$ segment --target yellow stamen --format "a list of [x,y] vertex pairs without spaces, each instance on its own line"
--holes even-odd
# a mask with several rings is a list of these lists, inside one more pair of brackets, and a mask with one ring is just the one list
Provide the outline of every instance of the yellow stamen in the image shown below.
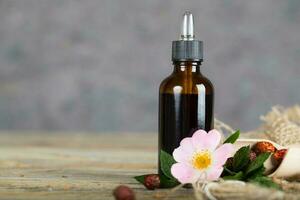
[[193,156],[192,163],[194,167],[195,168],[201,170],[205,169],[209,167],[211,163],[211,154],[207,151],[202,151],[197,153]]

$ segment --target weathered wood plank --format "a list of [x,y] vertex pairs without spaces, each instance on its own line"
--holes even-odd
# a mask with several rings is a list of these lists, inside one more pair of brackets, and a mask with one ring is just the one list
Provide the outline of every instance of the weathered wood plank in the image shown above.
[[[111,194],[113,188],[120,184],[126,184],[133,188],[137,194],[138,199],[161,199],[169,190],[148,191],[144,189],[142,185],[139,184],[131,177],[145,173],[155,173],[157,162],[157,136],[153,134],[137,135],[139,134],[106,134],[102,135],[90,134],[67,134],[19,133],[15,134],[3,133],[0,136],[0,199],[107,199],[113,199]],[[176,194],[176,198],[172,195],[171,199],[194,199],[191,190],[187,189],[180,189]]]

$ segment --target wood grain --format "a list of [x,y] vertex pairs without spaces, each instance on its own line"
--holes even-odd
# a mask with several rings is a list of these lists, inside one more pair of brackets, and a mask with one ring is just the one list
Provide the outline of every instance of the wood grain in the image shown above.
[[[105,134],[65,133],[41,133],[22,132],[18,133],[6,132],[0,133],[0,199],[66,199],[64,200],[73,199],[113,199],[111,190],[120,184],[124,184],[133,188],[136,193],[138,200],[162,199],[170,190],[163,190],[149,191],[135,181],[132,177],[137,175],[156,172],[157,156],[157,136],[154,134],[145,134],[141,135],[128,133],[124,134],[109,133]],[[169,199],[194,199],[191,189],[181,189],[175,193],[176,197],[172,194]]]

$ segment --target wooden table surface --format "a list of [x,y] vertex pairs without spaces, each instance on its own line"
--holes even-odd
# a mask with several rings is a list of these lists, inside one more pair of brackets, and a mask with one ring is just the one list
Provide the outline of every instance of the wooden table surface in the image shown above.
[[[0,199],[62,199],[66,200],[71,199],[102,199],[100,200],[113,199],[111,190],[120,184],[124,184],[133,188],[137,196],[137,200],[160,199],[170,190],[163,190],[149,191],[135,181],[133,177],[137,175],[156,172],[157,158],[157,134],[124,134],[109,133],[105,134],[69,133],[49,133],[41,132],[37,133],[27,132],[0,132]],[[181,189],[174,194],[176,194],[176,198],[172,195],[169,199],[186,199],[184,200],[194,199],[191,189]]]

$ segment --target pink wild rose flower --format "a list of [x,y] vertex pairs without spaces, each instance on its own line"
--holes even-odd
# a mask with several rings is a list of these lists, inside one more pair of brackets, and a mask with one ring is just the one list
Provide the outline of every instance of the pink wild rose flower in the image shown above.
[[220,176],[223,170],[223,166],[228,158],[231,157],[234,151],[233,145],[229,143],[223,144],[218,147],[221,141],[221,134],[215,129],[208,132],[202,130],[198,130],[194,133],[192,137],[185,138],[180,142],[180,146],[173,151],[173,157],[177,163],[173,164],[171,168],[171,172],[174,177],[182,184],[189,183],[194,183],[200,180],[205,180],[210,181],[217,180]]

